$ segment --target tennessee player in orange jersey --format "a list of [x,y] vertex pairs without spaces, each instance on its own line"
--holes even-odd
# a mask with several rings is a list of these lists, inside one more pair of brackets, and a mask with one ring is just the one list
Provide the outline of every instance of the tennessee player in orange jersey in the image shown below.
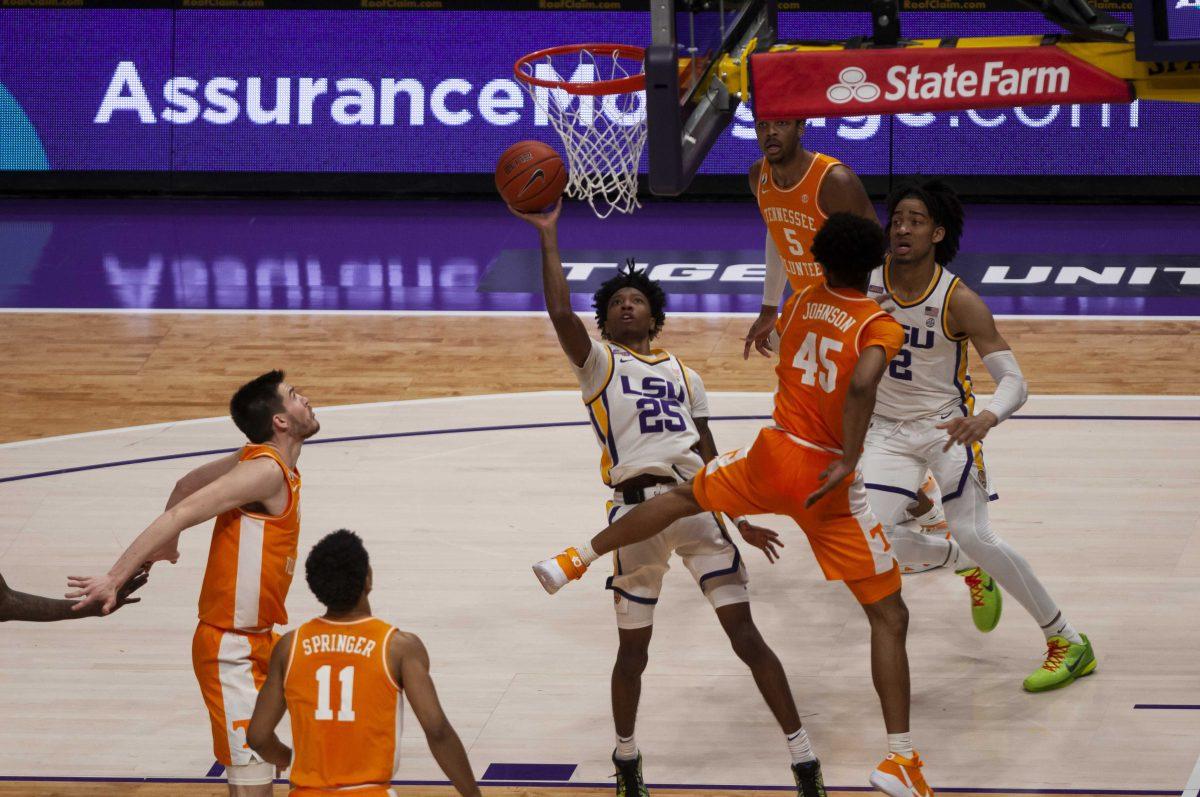
[[534,566],[535,574],[551,594],[582,573],[602,553],[646,539],[677,519],[705,511],[744,514],[778,513],[792,516],[804,531],[826,579],[844,581],[863,606],[870,623],[872,677],[881,702],[890,752],[869,776],[873,787],[893,797],[931,797],[909,735],[910,692],[906,646],[907,609],[901,597],[899,569],[881,526],[871,511],[858,463],[881,376],[905,340],[902,327],[866,295],[871,271],[881,263],[887,243],[879,224],[852,214],[833,214],[816,236],[812,248],[828,279],[790,298],[777,324],[779,360],[774,425],[762,429],[751,446],[714,459],[693,480],[638,506],[584,544]]
[[849,167],[830,156],[807,150],[802,145],[805,119],[781,121],[757,121],[755,127],[758,143],[764,156],[749,168],[749,186],[755,197],[767,229],[765,248],[766,271],[761,311],[746,337],[744,354],[747,358],[752,346],[767,357],[767,341],[775,326],[780,300],[785,284],[790,284],[793,295],[824,280],[823,274],[812,253],[813,238],[831,214],[846,211],[878,222],[874,209],[859,179]]
[[[291,795],[349,794],[376,797],[395,794],[388,789],[398,765],[404,691],[425,733],[432,753],[461,796],[479,797],[480,793],[461,742],[441,708],[430,674],[428,655],[420,639],[372,616],[368,598],[373,579],[367,552],[357,534],[343,529],[329,534],[313,547],[305,563],[306,579],[315,596],[326,606],[327,612],[283,636],[273,650],[266,681],[259,694],[248,731],[249,744],[266,761],[281,768],[290,767]],[[295,755],[274,734],[286,708],[290,716]]]
[[285,382],[283,372],[275,370],[250,381],[236,392],[230,402],[232,420],[251,442],[237,451],[194,469],[175,485],[164,512],[132,542],[105,576],[68,578],[77,611],[99,605],[106,614],[116,606],[121,585],[140,569],[159,560],[178,561],[178,537],[185,529],[216,518],[199,603],[199,622],[193,640],[193,666],[210,716],[215,756],[226,769],[230,793],[235,797],[265,797],[270,794],[275,768],[256,757],[243,738],[275,639],[274,626],[288,622],[284,602],[293,577],[299,536],[301,479],[296,466],[303,443],[321,428],[307,399]]

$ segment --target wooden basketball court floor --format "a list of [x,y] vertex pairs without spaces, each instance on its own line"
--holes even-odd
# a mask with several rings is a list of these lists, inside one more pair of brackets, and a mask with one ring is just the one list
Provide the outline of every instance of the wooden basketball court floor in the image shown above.
[[[0,480],[0,571],[18,589],[57,595],[68,573],[100,571],[160,509],[176,478],[203,459],[192,454],[240,443],[223,407],[235,385],[268,367],[283,366],[318,408],[324,429],[302,455],[305,486],[302,547],[342,525],[363,533],[373,557],[376,613],[422,636],[430,649],[439,692],[480,776],[494,763],[576,764],[570,783],[489,785],[487,794],[577,795],[611,793],[608,677],[616,644],[603,566],[553,598],[542,593],[528,565],[599,528],[605,496],[596,474],[597,452],[548,324],[538,318],[15,313],[4,315]],[[1200,393],[1196,325],[1190,322],[1017,320],[1001,322],[1030,377],[1033,400],[987,440],[988,463],[1003,499],[991,506],[995,528],[1027,556],[1074,623],[1094,640],[1100,664],[1097,674],[1059,692],[1030,696],[1019,686],[1044,649],[1040,631],[1013,600],[991,635],[973,631],[961,582],[945,572],[906,577],[914,693],[913,732],[932,783],[943,793],[1194,794],[1200,779],[1200,647],[1193,632],[1200,607],[1200,531],[1193,506],[1200,477]],[[190,669],[189,648],[208,529],[187,532],[178,566],[158,566],[141,602],[110,618],[48,625],[8,624],[0,631],[0,795],[224,794],[212,768],[207,722]],[[740,795],[786,790],[790,779],[781,736],[692,581],[678,566],[669,573],[657,620],[638,728],[649,783],[679,786],[666,794]],[[783,661],[833,792],[859,790],[885,743],[868,671],[866,621],[845,588],[822,580],[803,539],[789,521],[771,518],[788,542],[781,562],[773,566],[746,545],[755,617]],[[722,450],[746,443],[762,421],[721,419],[769,413],[770,367],[739,358],[744,318],[676,318],[662,341],[706,376]],[[411,717],[403,740],[402,794],[450,794]],[[300,578],[288,598],[293,625],[318,609]]]

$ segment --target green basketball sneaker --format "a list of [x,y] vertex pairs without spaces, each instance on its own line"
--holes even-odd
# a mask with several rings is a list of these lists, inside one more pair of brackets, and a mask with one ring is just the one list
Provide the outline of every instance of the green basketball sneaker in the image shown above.
[[993,578],[978,566],[956,571],[958,575],[962,576],[970,592],[972,618],[975,626],[981,632],[988,633],[997,626],[1002,613],[1002,595]]
[[1042,692],[1067,686],[1076,679],[1090,674],[1095,671],[1097,664],[1088,636],[1081,634],[1082,644],[1071,644],[1065,638],[1058,636],[1051,637],[1048,641],[1045,662],[1023,681],[1024,689],[1031,692]]
[[617,769],[616,776],[616,787],[615,792],[618,797],[649,797],[649,793],[644,783],[642,772],[642,757],[640,752],[636,759],[630,760],[617,759],[615,749],[612,760]]
[[828,797],[824,784],[819,761],[815,759],[811,762],[793,763],[792,768],[797,791],[797,797]]

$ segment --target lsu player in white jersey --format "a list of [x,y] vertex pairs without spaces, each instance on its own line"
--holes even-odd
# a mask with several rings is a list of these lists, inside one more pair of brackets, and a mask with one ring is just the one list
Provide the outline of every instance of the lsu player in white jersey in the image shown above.
[[[1096,662],[1090,641],[1071,626],[1026,560],[991,529],[987,504],[996,497],[985,469],[981,442],[990,429],[1010,417],[1027,399],[1026,383],[1012,350],[997,330],[991,312],[977,294],[944,267],[956,256],[963,227],[963,209],[950,187],[935,181],[899,188],[887,201],[891,259],[872,275],[871,295],[906,328],[906,341],[881,380],[874,414],[865,442],[862,468],[872,507],[889,533],[898,561],[916,571],[941,566],[965,576],[973,592],[975,609],[998,609],[997,583],[1024,607],[1044,631],[1048,647],[1044,663],[1024,681],[1024,689],[1035,692],[1062,687],[1095,670]],[[908,528],[906,508],[915,500],[928,468],[940,487],[950,537],[921,534]],[[998,386],[987,408],[976,414],[968,368],[968,342],[974,347]],[[991,628],[977,616],[976,623],[984,631]]]
[[[594,340],[573,310],[556,240],[561,202],[547,213],[513,213],[539,230],[543,287],[548,314],[581,388],[591,424],[601,448],[601,478],[612,494],[605,511],[610,523],[644,501],[689,480],[717,451],[708,424],[709,410],[701,377],[668,351],[650,348],[665,321],[665,296],[659,285],[629,263],[595,292],[594,305],[602,340]],[[713,608],[738,657],[751,669],[755,682],[784,733],[799,797],[825,797],[819,766],[800,720],[782,665],[753,622],[750,612],[746,568],[718,515],[704,514],[679,520],[651,539],[613,551],[613,576],[606,582],[614,597],[619,646],[610,684],[616,737],[616,794],[631,797],[648,795],[642,775],[642,758],[633,735],[643,672],[647,664],[655,608],[672,553],[678,554]],[[736,517],[735,523],[744,539],[760,549],[772,563],[782,545],[777,534]]]

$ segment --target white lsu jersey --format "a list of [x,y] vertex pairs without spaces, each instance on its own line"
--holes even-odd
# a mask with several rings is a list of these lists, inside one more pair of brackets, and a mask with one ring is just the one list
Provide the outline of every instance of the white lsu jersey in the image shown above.
[[952,336],[946,325],[946,309],[951,296],[960,282],[959,278],[939,265],[925,294],[913,302],[900,303],[893,294],[888,274],[889,264],[872,272],[869,294],[904,327],[906,335],[904,345],[890,363],[879,385],[875,409],[877,415],[896,420],[912,420],[957,410],[966,415],[973,414],[974,402],[971,379],[967,370],[968,354],[966,336]]
[[647,358],[612,342],[592,340],[592,349],[582,368],[575,368],[593,429],[601,448],[601,476],[605,484],[611,486],[642,474],[668,476],[682,482],[692,477],[704,463],[692,448],[700,439],[695,419],[709,417],[706,394],[699,376],[669,352],[656,349]]

